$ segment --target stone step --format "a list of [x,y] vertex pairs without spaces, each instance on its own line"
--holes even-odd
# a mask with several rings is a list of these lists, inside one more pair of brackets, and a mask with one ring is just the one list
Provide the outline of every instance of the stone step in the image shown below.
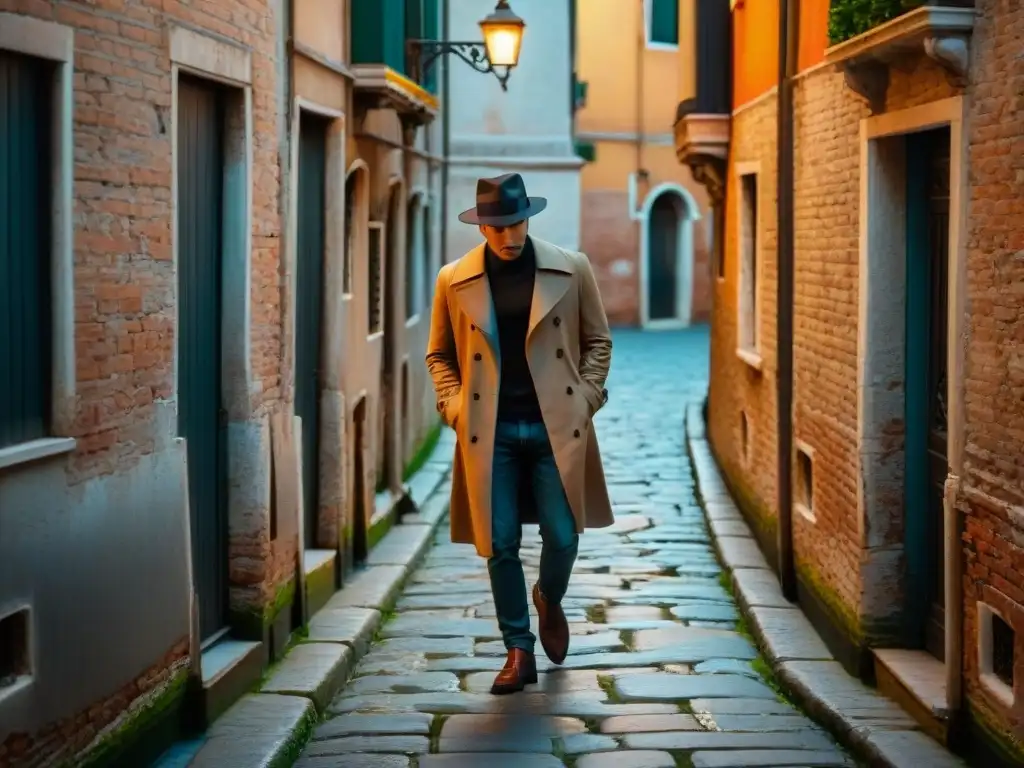
[[878,690],[896,702],[921,725],[923,731],[944,745],[948,744],[948,715],[946,691],[946,667],[943,663],[923,650],[901,649],[873,649],[875,678]]
[[246,696],[229,709],[209,730],[206,740],[193,759],[189,768],[267,768],[283,764],[289,754],[298,749],[304,744],[315,724],[316,716],[312,702],[304,697],[260,693]]

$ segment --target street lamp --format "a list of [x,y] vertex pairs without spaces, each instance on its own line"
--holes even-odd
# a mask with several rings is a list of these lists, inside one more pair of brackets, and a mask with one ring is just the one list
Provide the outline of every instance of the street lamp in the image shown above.
[[525,26],[524,21],[513,12],[507,0],[498,0],[495,9],[479,23],[484,39],[483,43],[476,42],[439,41],[418,39],[408,41],[407,46],[418,77],[429,70],[440,56],[453,53],[480,73],[493,73],[500,83],[502,90],[507,91],[507,84],[511,71],[518,63]]

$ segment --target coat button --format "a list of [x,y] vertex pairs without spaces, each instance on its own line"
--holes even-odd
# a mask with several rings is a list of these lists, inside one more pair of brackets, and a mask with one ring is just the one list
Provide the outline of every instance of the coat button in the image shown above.
[[480,400],[480,394],[478,393],[474,393],[473,398],[475,400]]
[[475,331],[476,329],[476,328],[475,324],[471,324],[471,331]]
[[[479,438],[475,435],[471,437],[471,443],[477,443],[478,439]],[[576,436],[578,436],[578,431],[577,429]]]
[[569,385],[566,389],[566,394],[568,395],[572,395],[573,393],[573,388],[570,386]]
[[556,351],[556,357],[560,359],[564,357],[564,352],[561,348]]
[[554,317],[553,322],[554,326],[557,327],[559,326],[561,321],[559,317]]
[[[573,433],[575,438],[579,438],[580,436],[580,432],[577,428]],[[475,437],[474,440],[475,442]]]
[[474,360],[478,361],[482,360],[482,356],[481,353],[476,353],[474,356]]

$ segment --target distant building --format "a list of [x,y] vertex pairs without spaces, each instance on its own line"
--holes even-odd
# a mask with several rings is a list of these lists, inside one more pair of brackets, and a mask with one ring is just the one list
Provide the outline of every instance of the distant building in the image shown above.
[[[1024,356],[1024,301],[1020,201],[1024,195],[1017,145],[1022,141],[1021,60],[1021,8],[989,1],[885,8],[852,0],[801,0],[792,147],[778,146],[778,4],[735,0],[730,47],[697,53],[696,92],[684,92],[676,134],[680,160],[701,170],[711,196],[724,201],[725,215],[716,250],[708,434],[718,462],[770,559],[777,556],[781,515],[789,517],[800,603],[842,663],[906,705],[928,733],[985,766],[1024,765],[1024,571]],[[793,323],[792,437],[792,505],[779,503],[779,436],[789,419],[779,411],[780,366],[778,320],[791,312]],[[776,187],[779,157],[794,152],[793,202],[795,293],[791,305],[779,304],[780,249],[776,203],[789,195]],[[699,40],[718,40],[729,25],[715,0],[696,0],[694,26]],[[718,82],[732,58],[733,76],[725,90]]]
[[658,327],[679,327],[708,319],[711,305],[710,246],[713,221],[704,188],[695,183],[690,170],[676,161],[673,144],[674,100],[668,95],[676,93],[694,77],[696,35],[681,12],[692,5],[678,0],[588,0],[576,3],[576,135],[578,151],[589,160],[582,173],[581,246],[593,262],[609,318],[613,324]]
[[[549,210],[530,220],[531,233],[572,250],[580,247],[580,169],[584,162],[575,153],[573,144],[571,18],[569,0],[514,0],[514,10],[526,23],[519,65],[512,71],[506,92],[492,75],[483,76],[459,61],[449,69],[447,89],[449,133],[447,141],[448,171],[447,260],[456,259],[481,241],[479,230],[457,222],[457,214],[474,205],[477,178],[515,172],[522,174],[529,194],[549,198]],[[448,0],[448,39],[458,41],[483,41],[478,22],[494,10],[494,0]]]
[[442,257],[442,166],[437,88],[444,62],[419,83],[409,76],[406,39],[438,37],[443,16],[438,0],[236,2],[195,5],[99,2],[86,5],[65,2],[14,4],[25,12],[0,13],[0,158],[0,306],[0,766],[56,765],[97,758],[147,766],[188,710],[204,725],[251,687],[392,522],[406,466],[439,424],[423,360],[430,293]]

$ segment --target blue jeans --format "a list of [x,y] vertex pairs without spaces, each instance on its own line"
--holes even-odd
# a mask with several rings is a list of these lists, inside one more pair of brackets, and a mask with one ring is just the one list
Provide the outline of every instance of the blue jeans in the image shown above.
[[550,603],[560,603],[565,594],[578,549],[578,535],[573,515],[564,490],[545,426],[541,423],[517,422],[499,422],[496,428],[492,477],[492,555],[488,560],[488,568],[498,624],[507,649],[517,648],[533,653],[536,639],[530,628],[527,590],[523,568],[519,555],[522,534],[518,488],[522,478],[529,478],[537,508],[542,544],[539,581],[541,592]]

